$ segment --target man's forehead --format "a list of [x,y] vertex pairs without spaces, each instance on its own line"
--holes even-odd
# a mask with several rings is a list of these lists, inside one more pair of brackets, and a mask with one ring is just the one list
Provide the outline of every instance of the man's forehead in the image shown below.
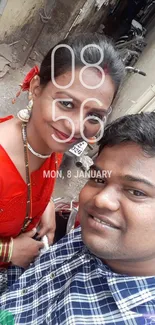
[[[144,162],[148,161],[148,157],[152,163],[155,161],[155,157],[151,157],[143,151],[142,147],[139,145],[133,142],[124,143],[122,142],[123,143],[112,145],[106,145],[100,153],[96,159],[100,164],[106,163],[107,161],[109,162],[122,161],[122,163],[131,163],[133,160],[138,162],[139,163],[146,163]],[[115,160],[114,158],[115,156]]]
[[104,148],[96,159],[95,162],[96,167],[100,169],[100,170],[105,169],[107,169],[112,170],[113,174],[115,173],[121,175],[126,175],[131,174],[136,175],[137,173],[146,177],[153,178],[153,179],[155,183],[155,157],[150,157],[146,154],[144,152],[140,146],[135,143],[124,144],[122,142],[121,144],[112,146],[107,146]]

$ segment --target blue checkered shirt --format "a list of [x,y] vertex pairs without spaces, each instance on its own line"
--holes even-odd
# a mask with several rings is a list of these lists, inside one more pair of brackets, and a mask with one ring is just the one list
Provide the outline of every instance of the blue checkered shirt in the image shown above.
[[100,259],[95,256],[86,248],[81,239],[81,234],[80,227],[73,232],[66,236],[35,261],[35,263],[16,280],[16,276],[19,272],[12,268],[8,271],[8,279],[9,289],[0,296],[0,309],[13,313],[15,324],[40,325],[50,324],[53,325],[111,325],[134,325],[155,324],[155,277],[131,277],[117,274],[111,271]]

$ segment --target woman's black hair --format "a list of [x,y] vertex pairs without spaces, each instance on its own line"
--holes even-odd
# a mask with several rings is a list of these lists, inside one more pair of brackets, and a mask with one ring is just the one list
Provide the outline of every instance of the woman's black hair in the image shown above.
[[[56,46],[64,44],[68,46],[73,50],[75,58],[75,68],[79,68],[85,66],[81,59],[81,51],[86,45],[90,45],[85,51],[84,52],[84,58],[87,63],[91,64],[95,64],[99,61],[101,57],[101,50],[103,54],[103,59],[99,66],[104,70],[105,68],[107,72],[111,77],[115,86],[115,94],[116,94],[125,75],[125,68],[123,63],[118,52],[114,48],[112,42],[106,37],[99,34],[94,33],[94,34],[89,33],[87,34],[79,34],[76,36],[72,36],[67,38],[60,42],[51,49],[47,54],[43,60],[40,70],[40,81],[41,85],[45,86],[51,79],[51,69],[54,69],[54,79],[67,71],[71,70],[71,54],[68,48],[62,47],[55,51],[54,60],[54,66],[51,67],[51,59],[52,53]],[[101,49],[99,50],[97,47],[91,45],[91,44],[97,45]]]

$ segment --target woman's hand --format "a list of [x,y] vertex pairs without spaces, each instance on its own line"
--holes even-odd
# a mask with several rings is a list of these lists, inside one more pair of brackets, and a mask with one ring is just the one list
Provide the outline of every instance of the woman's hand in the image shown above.
[[53,243],[55,232],[56,227],[55,214],[55,207],[54,203],[50,201],[47,206],[41,218],[39,225],[40,230],[38,231],[38,235],[39,234],[37,238],[41,238],[45,235],[46,235],[48,239],[48,243],[49,245]]
[[44,244],[41,242],[37,241],[32,238],[36,233],[36,229],[32,229],[32,230],[26,233],[24,233],[13,239],[13,250],[11,260],[12,264],[16,265],[20,267],[27,268],[30,264],[30,263],[34,261],[35,258],[40,254],[39,250],[44,247]]

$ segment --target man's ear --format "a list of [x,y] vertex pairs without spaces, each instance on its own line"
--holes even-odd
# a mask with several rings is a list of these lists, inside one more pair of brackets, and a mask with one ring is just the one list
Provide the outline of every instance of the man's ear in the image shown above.
[[33,93],[32,94],[32,97],[34,101],[39,95],[40,97],[41,92],[42,88],[41,90],[40,81],[40,77],[37,75],[31,80],[30,85],[29,92]]

